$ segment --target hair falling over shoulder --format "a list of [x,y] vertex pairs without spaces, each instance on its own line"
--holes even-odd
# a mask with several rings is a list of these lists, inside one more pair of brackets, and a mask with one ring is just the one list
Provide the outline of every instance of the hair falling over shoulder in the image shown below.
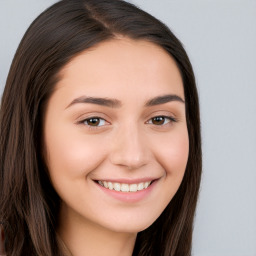
[[121,36],[133,39],[142,39],[157,44],[173,57],[182,75],[186,105],[186,115],[189,137],[189,156],[185,174],[182,183],[174,197],[159,218],[147,229],[138,233],[133,256],[187,256],[191,255],[193,223],[200,183],[202,165],[201,154],[201,145],[199,103],[193,70],[187,55],[181,43],[166,26],[154,17],[131,4],[120,0],[61,0],[46,10],[31,24],[20,43],[11,66],[1,101],[0,120],[0,214],[1,227],[4,231],[4,239],[5,255],[10,256],[36,255],[41,256],[62,256],[61,252],[57,242],[56,233],[60,200],[51,183],[46,165],[43,158],[42,130],[43,126],[45,107],[57,81],[59,72],[63,66],[79,53],[104,41]]

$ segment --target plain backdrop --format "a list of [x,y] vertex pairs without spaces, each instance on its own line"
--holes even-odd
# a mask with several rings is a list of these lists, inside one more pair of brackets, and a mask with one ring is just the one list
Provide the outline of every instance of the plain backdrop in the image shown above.
[[[199,202],[194,230],[193,251],[193,256],[256,256],[256,0],[133,0],[132,2],[155,16],[167,24],[176,35],[183,43],[191,60],[196,76],[199,92],[201,107],[203,143],[203,176]],[[25,31],[33,20],[47,7],[57,1],[51,0],[0,0],[0,94],[2,93],[9,68],[16,49]]]

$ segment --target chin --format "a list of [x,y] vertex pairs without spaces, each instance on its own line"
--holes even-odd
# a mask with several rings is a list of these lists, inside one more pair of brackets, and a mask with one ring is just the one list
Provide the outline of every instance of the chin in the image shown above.
[[137,233],[142,231],[146,229],[152,225],[154,223],[155,219],[148,219],[148,220],[144,218],[145,219],[136,218],[136,220],[129,219],[129,222],[128,220],[122,221],[123,220],[117,221],[111,225],[110,226],[110,222],[107,226],[104,227],[115,232],[120,233]]

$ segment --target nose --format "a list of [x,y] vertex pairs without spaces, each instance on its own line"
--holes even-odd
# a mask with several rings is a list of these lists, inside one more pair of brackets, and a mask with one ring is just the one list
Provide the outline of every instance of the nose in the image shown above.
[[126,167],[131,170],[132,169],[137,169],[145,165],[147,165],[150,160],[150,150],[147,144],[147,141],[142,131],[139,130],[135,125],[129,125],[118,131],[113,141],[112,148],[110,156],[110,160],[112,164]]

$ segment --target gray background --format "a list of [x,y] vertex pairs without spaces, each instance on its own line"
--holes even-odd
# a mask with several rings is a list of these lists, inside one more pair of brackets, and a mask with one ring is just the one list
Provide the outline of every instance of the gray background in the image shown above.
[[[133,0],[132,2],[149,12],[166,23],[182,41],[189,55],[195,71],[198,85],[201,104],[203,145],[203,175],[201,191],[194,232],[193,251],[193,256],[256,256],[256,113],[256,0],[165,0]],[[3,89],[10,64],[18,44],[26,29],[36,16],[47,7],[57,1],[51,0],[0,0],[0,94]]]

